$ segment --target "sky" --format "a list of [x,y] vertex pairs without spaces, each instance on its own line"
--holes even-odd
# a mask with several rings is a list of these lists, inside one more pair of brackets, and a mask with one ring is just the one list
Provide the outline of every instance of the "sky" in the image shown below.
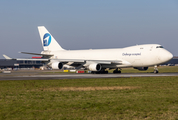
[[0,0],[0,59],[5,58],[1,55],[5,54],[13,58],[29,58],[32,56],[18,53],[20,52],[28,52],[39,53],[43,50],[37,27],[38,26],[45,26],[48,30],[63,48],[69,50],[112,48],[120,48],[142,44],[160,44],[164,46],[164,48],[171,52],[174,56],[178,56],[178,0],[13,0],[15,1],[7,0]]

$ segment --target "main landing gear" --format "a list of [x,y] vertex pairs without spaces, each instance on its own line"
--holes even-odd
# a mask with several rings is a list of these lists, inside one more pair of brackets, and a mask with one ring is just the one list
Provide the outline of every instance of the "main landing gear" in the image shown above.
[[93,71],[90,73],[95,74],[108,74],[108,71],[102,70],[100,71]]
[[[104,69],[100,71],[93,71],[90,73],[95,74],[108,74],[108,71],[104,71],[106,70]],[[120,74],[121,73],[121,69],[118,70],[118,68],[113,71],[114,74]]]
[[156,64],[154,67],[154,72],[155,74],[159,73],[157,66]]

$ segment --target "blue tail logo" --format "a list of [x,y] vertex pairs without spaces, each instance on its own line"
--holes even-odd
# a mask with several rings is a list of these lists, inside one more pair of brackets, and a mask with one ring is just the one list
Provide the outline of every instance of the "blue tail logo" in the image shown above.
[[51,42],[51,35],[48,33],[46,33],[43,38],[43,46],[49,46]]

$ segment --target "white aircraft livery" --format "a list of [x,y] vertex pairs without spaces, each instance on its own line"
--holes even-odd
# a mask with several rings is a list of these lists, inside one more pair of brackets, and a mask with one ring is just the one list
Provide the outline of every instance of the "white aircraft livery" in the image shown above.
[[[132,67],[139,70],[147,70],[149,66],[154,66],[154,73],[158,73],[158,71],[157,66],[166,62],[167,62],[173,58],[173,55],[162,46],[158,44],[150,44],[138,45],[124,48],[110,49],[101,49],[79,50],[67,50],[63,49],[48,31],[44,26],[39,26],[38,28],[42,44],[44,51],[41,52],[41,54],[36,53],[20,52],[22,53],[42,56],[43,59],[39,59],[42,61],[45,61],[47,65],[53,69],[63,69],[64,67],[71,68],[71,67],[77,69],[86,69],[92,71],[92,73],[105,73],[109,72],[105,70],[112,69],[116,69],[112,72],[114,73],[121,73],[121,68]],[[16,59],[19,60],[24,60],[22,59]]]

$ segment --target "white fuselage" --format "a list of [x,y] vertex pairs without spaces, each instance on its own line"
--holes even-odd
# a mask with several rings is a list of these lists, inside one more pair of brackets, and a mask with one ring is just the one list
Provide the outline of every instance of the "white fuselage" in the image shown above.
[[69,59],[88,60],[96,60],[115,61],[113,60],[118,61],[120,60],[126,62],[126,64],[118,64],[106,65],[105,67],[115,68],[128,67],[145,67],[157,65],[164,63],[172,59],[173,55],[168,51],[161,47],[162,48],[158,47],[161,45],[155,44],[148,44],[144,45],[140,45],[134,46],[118,49],[108,49],[82,50],[67,50],[53,51],[49,53],[55,55],[50,59]]

